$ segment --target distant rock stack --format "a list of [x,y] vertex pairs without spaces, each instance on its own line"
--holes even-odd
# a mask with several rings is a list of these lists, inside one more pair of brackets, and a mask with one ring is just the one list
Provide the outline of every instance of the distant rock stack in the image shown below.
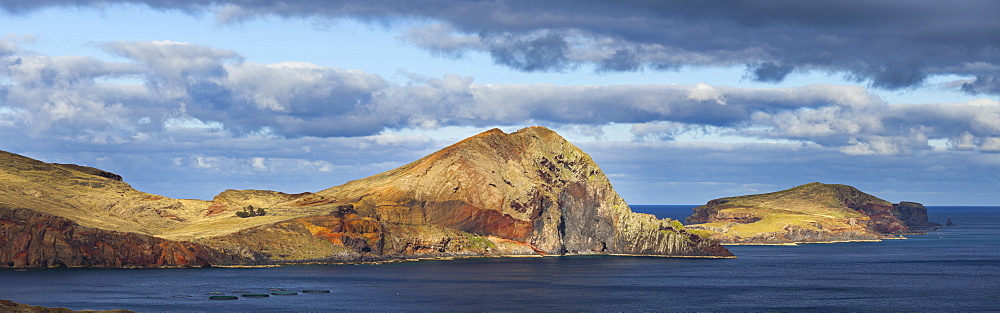
[[948,218],[946,222],[946,225],[944,226],[959,226],[956,224],[954,224],[951,218]]

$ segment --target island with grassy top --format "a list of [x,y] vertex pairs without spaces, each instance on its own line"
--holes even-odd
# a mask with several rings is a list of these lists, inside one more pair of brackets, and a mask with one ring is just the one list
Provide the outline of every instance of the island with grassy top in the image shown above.
[[724,244],[785,244],[860,241],[877,241],[887,239],[895,239],[924,227],[941,226],[937,223],[928,222],[927,209],[919,203],[911,202],[892,203],[863,192],[851,186],[814,182],[778,192],[716,199],[693,209],[693,214],[686,219],[688,230],[718,240]]

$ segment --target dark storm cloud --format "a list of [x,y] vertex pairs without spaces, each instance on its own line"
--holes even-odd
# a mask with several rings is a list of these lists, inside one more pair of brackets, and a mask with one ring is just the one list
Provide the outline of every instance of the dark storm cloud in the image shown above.
[[896,89],[920,85],[930,76],[952,74],[977,78],[965,91],[996,94],[999,88],[995,75],[1000,66],[1000,20],[994,17],[1000,10],[1000,2],[988,0],[948,2],[921,0],[864,1],[860,0],[780,1],[557,1],[408,1],[392,0],[366,1],[215,1],[199,3],[167,0],[33,1],[4,1],[0,6],[9,12],[26,13],[39,8],[54,6],[102,7],[119,3],[137,3],[160,9],[174,9],[192,12],[211,10],[224,22],[270,15],[290,17],[351,18],[391,24],[397,20],[427,20],[444,27],[406,33],[409,40],[436,53],[453,57],[467,51],[480,51],[490,54],[497,64],[525,71],[559,71],[580,64],[590,64],[600,71],[632,71],[640,68],[667,69],[683,66],[721,66],[750,65],[748,75],[757,81],[778,82],[792,71],[825,71],[839,73],[879,88]]
[[600,72],[616,72],[635,71],[641,69],[643,64],[636,51],[632,49],[622,49],[616,51],[610,56],[599,62],[597,69]]
[[787,75],[791,73],[794,68],[793,66],[782,64],[776,64],[772,62],[765,62],[763,63],[756,63],[747,65],[747,71],[751,79],[762,82],[780,82],[784,80]]
[[973,81],[961,84],[961,90],[971,94],[1000,94],[1000,74],[980,74],[982,75],[977,75]]
[[504,35],[484,35],[482,39],[490,47],[489,52],[495,63],[528,72],[539,71],[556,71],[564,69],[568,66],[567,54],[568,48],[568,43],[561,34],[549,33],[533,38],[516,37],[508,34]]

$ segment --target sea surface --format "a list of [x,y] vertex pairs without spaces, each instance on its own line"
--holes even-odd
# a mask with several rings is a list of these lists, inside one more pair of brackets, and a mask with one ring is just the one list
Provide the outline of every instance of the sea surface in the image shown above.
[[[862,243],[810,244],[795,246],[729,246],[738,259],[705,259],[597,256],[528,258],[492,258],[411,262],[375,265],[303,266],[245,269],[92,269],[0,270],[0,298],[35,305],[76,309],[127,309],[142,312],[231,312],[254,311],[281,312],[392,311],[776,311],[789,312],[818,311],[943,312],[1000,311],[1000,207],[929,207],[930,220],[944,223],[948,217],[961,226],[943,228],[903,240]],[[209,292],[236,295],[245,292],[268,292],[272,289],[299,290],[330,290],[330,293],[289,295],[255,299],[243,298],[227,301],[209,300]],[[633,206],[633,210],[683,220],[694,206]]]

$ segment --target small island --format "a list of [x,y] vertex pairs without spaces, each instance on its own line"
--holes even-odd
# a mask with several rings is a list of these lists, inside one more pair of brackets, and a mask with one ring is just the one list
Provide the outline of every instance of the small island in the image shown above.
[[865,241],[877,241],[887,239],[897,239],[920,228],[941,226],[937,223],[928,222],[926,208],[917,202],[904,202],[894,204],[863,192],[851,186],[814,182],[778,192],[716,199],[693,209],[693,214],[687,218],[687,229],[718,240],[724,244],[785,244]]

